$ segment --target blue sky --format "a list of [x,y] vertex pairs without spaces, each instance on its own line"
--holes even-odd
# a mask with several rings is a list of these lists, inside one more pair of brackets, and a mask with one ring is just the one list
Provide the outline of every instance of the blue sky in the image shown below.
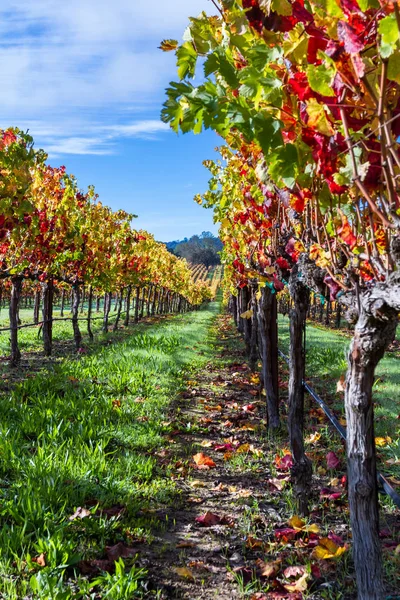
[[51,165],[63,164],[77,177],[82,188],[94,183],[102,202],[116,208],[122,208],[139,216],[134,224],[155,234],[156,238],[165,241],[181,238],[207,230],[216,231],[211,214],[193,202],[193,196],[207,188],[208,175],[201,161],[213,157],[218,138],[208,131],[200,136],[187,135],[178,137],[159,121],[159,116],[167,83],[176,78],[174,55],[162,53],[157,47],[163,38],[181,38],[189,16],[197,16],[202,10],[213,11],[210,0],[110,0],[69,0],[63,3],[58,0],[2,0],[0,7],[0,111],[2,115],[1,127],[16,126],[30,130],[37,145],[47,150]]

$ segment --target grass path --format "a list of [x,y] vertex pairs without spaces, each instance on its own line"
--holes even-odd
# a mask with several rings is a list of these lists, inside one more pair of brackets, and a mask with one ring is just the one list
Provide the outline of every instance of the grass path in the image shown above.
[[34,597],[43,600],[67,600],[71,598],[131,598],[139,587],[140,568],[125,571],[122,562],[116,575],[113,561],[122,559],[130,568],[136,553],[136,543],[149,536],[157,517],[152,514],[152,508],[174,500],[176,484],[157,469],[155,453],[162,443],[164,434],[170,430],[167,418],[170,403],[191,371],[208,361],[207,333],[219,307],[212,303],[208,309],[172,318],[162,318],[98,340],[85,355],[45,361],[42,369],[35,373],[24,370],[31,360],[29,355],[24,356],[23,369],[16,373],[3,372],[0,402],[0,598],[15,600]]

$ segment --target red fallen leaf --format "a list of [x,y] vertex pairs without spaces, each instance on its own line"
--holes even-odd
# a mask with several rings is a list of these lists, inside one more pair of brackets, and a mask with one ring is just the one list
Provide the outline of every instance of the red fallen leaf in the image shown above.
[[342,497],[342,492],[336,492],[332,490],[329,488],[322,488],[320,492],[320,497],[322,498],[326,498],[332,500],[336,500]]
[[113,561],[117,561],[120,557],[124,558],[133,557],[138,554],[138,550],[134,548],[130,548],[126,546],[121,542],[113,546],[106,546],[106,553],[108,560]]
[[291,454],[285,454],[283,457],[279,456],[279,455],[275,457],[275,464],[277,469],[281,471],[289,471],[290,469],[293,465],[293,460]]
[[232,452],[235,448],[233,444],[229,443],[224,443],[226,444],[217,444],[214,446],[214,450],[216,451],[227,452]]
[[244,566],[240,566],[233,569],[234,574],[235,573],[239,573],[244,583],[246,584],[252,581],[254,577],[254,570],[249,567]]
[[113,561],[105,560],[98,560],[92,559],[94,560],[86,560],[78,562],[78,567],[83,575],[93,576],[98,574],[99,572],[104,571],[111,573],[114,571],[115,565]]
[[311,573],[315,579],[320,579],[322,576],[321,570],[318,564],[312,564],[311,567]]
[[287,541],[294,539],[301,531],[291,528],[281,528],[275,530],[274,534],[277,539],[283,539]]
[[202,467],[214,468],[216,467],[216,463],[208,456],[201,452],[196,454],[192,457],[194,461],[197,466]]
[[198,517],[194,520],[199,523],[201,526],[206,527],[210,527],[219,524],[225,524],[221,522],[225,520],[225,518],[218,515],[210,512],[208,511],[203,515],[199,517]]
[[327,468],[330,469],[336,469],[340,465],[340,461],[336,454],[333,452],[329,452],[326,456],[327,464]]
[[[254,412],[252,411],[256,410],[256,406],[253,404],[250,404],[243,406],[242,410],[244,411],[242,412]],[[257,392],[256,393],[257,395]]]

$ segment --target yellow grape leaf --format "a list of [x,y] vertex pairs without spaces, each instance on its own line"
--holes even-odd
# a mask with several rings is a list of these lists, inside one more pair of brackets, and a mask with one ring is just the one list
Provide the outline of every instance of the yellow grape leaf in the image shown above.
[[384,437],[376,437],[375,440],[375,445],[381,447],[383,447],[391,443],[392,443],[392,439],[388,436]]
[[253,311],[254,310],[250,309],[241,314],[240,317],[246,319],[250,319],[253,315]]
[[298,531],[302,531],[315,533],[319,533],[320,529],[319,528],[316,524],[307,525],[304,520],[303,520],[295,514],[288,522],[290,526]]
[[318,543],[313,552],[313,556],[318,559],[327,560],[327,559],[336,558],[340,557],[347,549],[346,546],[340,547],[332,540],[328,538],[321,538]]
[[195,580],[193,573],[189,568],[185,567],[176,567],[172,569],[174,570],[173,571],[181,577],[185,579],[187,579],[193,581]]
[[319,132],[329,137],[334,135],[334,131],[330,122],[327,117],[327,115],[324,106],[318,102],[314,97],[307,102],[307,107],[306,109],[309,116],[308,126],[315,129]]
[[310,435],[305,441],[309,443],[315,443],[319,441],[321,437],[321,434],[317,432],[314,432],[316,433]]
[[250,451],[250,444],[246,443],[247,444],[243,444],[238,447],[236,452],[239,453],[246,453]]

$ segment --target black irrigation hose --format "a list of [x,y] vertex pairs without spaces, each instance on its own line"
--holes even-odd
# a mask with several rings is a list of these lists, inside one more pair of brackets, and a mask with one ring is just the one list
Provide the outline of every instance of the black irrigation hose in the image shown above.
[[[336,417],[330,410],[328,406],[325,402],[311,387],[307,382],[303,381],[304,388],[319,405],[322,409],[329,420],[338,432],[342,439],[346,440],[346,429],[341,425]],[[389,496],[395,504],[396,506],[400,508],[400,496],[383,475],[378,472],[377,477],[380,487],[379,491]],[[289,363],[289,359],[282,351],[278,349],[278,352],[288,365]]]

